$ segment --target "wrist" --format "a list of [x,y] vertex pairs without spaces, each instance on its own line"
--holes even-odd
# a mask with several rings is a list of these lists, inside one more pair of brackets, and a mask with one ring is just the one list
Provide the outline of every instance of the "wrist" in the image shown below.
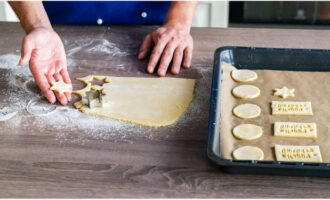
[[41,20],[38,20],[32,23],[28,26],[25,29],[26,33],[28,34],[34,30],[37,29],[45,29],[50,31],[54,31],[50,23],[45,22]]
[[164,25],[167,26],[173,27],[177,29],[185,31],[189,34],[191,26],[192,25],[192,21],[194,14],[195,9],[197,5],[197,1],[187,2],[182,2],[178,1],[180,2],[172,2],[170,7],[166,15],[165,21]]
[[187,32],[188,33],[190,32],[191,26],[191,20],[179,20],[181,21],[175,20],[166,20],[163,26],[168,27],[174,28],[174,29]]

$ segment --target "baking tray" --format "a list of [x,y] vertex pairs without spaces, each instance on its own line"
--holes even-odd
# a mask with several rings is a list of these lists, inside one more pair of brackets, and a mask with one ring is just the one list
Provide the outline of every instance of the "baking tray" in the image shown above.
[[220,118],[221,114],[220,107],[220,100],[221,78],[222,72],[220,64],[224,62],[231,64],[239,69],[250,69],[254,70],[259,69],[280,70],[301,71],[330,71],[330,50],[324,50],[299,49],[269,48],[241,47],[228,47],[219,47],[215,52],[214,59],[214,64],[210,103],[210,107],[208,129],[208,139],[207,154],[210,160],[220,167],[226,172],[230,173],[251,174],[265,174],[278,175],[301,176],[309,176],[330,177],[330,163],[317,163],[266,161],[254,161],[256,160],[242,161],[224,159],[221,157],[220,146]]

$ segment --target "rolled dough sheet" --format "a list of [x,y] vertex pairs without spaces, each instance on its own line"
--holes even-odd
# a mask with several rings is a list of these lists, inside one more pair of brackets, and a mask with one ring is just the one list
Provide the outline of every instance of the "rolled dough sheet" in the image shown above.
[[172,78],[143,78],[121,77],[108,77],[109,83],[102,84],[104,88],[103,92],[108,101],[107,107],[99,107],[91,109],[87,106],[83,105],[81,101],[75,103],[75,107],[87,114],[94,115],[137,124],[154,127],[158,127],[170,125],[176,122],[189,106],[193,99],[195,81],[194,79]]
[[[264,153],[264,160],[276,160],[274,149],[275,145],[294,145],[303,146],[318,145],[322,155],[323,162],[330,162],[330,114],[329,110],[330,88],[330,72],[315,72],[293,71],[259,70],[255,70],[259,78],[252,83],[261,90],[261,96],[248,102],[259,105],[262,111],[259,117],[251,119],[241,119],[232,115],[232,110],[236,105],[246,103],[247,100],[238,99],[233,96],[231,92],[233,88],[240,84],[233,80],[230,73],[233,67],[226,65],[223,69],[221,88],[221,99],[220,104],[221,108],[220,115],[220,132],[221,154],[224,159],[232,159],[232,152],[239,147],[248,145],[252,146],[256,146],[262,149]],[[280,116],[272,115],[271,101],[284,101],[281,97],[274,96],[274,88],[280,88],[284,85],[290,88],[295,88],[295,96],[289,98],[289,101],[308,101],[312,103],[313,111],[313,116],[304,116],[294,115]],[[274,136],[274,122],[316,123],[317,127],[317,138],[291,138]],[[243,123],[257,124],[263,128],[263,134],[259,139],[247,141],[237,139],[232,133],[232,129],[236,126]]]

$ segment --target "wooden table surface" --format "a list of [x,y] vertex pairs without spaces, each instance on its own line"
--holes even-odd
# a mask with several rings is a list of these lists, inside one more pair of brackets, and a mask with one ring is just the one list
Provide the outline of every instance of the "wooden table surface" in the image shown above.
[[[214,51],[217,47],[229,45],[234,46],[282,47],[289,48],[330,48],[330,30],[297,30],[232,28],[228,29],[200,28],[193,28],[192,33],[195,45],[192,68],[181,72],[180,77],[189,77],[204,81],[199,81],[199,109],[191,108],[191,113],[185,121],[171,127],[156,129],[136,127],[136,130],[148,130],[147,137],[134,129],[125,135],[123,129],[101,133],[110,137],[97,138],[98,133],[92,134],[82,142],[75,140],[84,134],[84,130],[61,129],[45,124],[37,124],[36,118],[22,111],[9,122],[1,122],[0,139],[0,197],[194,197],[235,197],[239,198],[254,197],[330,197],[330,179],[310,177],[295,177],[256,175],[241,175],[224,173],[207,159],[206,152],[209,94]],[[146,33],[155,27],[86,27],[60,26],[55,28],[63,39],[68,55],[70,76],[74,77],[95,74],[126,76],[148,76],[144,73],[146,62],[136,60],[136,54],[139,44]],[[18,23],[0,23],[0,55],[18,55],[23,32]],[[101,51],[85,51],[91,45],[108,48],[110,55]],[[3,78],[6,71],[2,69],[0,81],[2,91],[6,84]],[[74,88],[81,87],[80,82],[74,81]],[[125,138],[116,137],[123,133]],[[59,132],[65,137],[59,138]],[[79,49],[80,44],[83,48]]]

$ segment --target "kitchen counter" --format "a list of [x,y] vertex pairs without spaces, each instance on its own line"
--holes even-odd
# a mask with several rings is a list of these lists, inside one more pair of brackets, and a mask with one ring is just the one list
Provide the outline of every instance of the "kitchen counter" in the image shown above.
[[[184,117],[175,125],[163,128],[148,128],[102,119],[103,125],[96,121],[84,122],[80,113],[74,112],[71,104],[67,108],[59,106],[60,110],[66,110],[66,115],[33,116],[24,109],[10,120],[1,122],[0,139],[0,197],[65,197],[69,198],[88,197],[228,197],[234,198],[261,197],[267,198],[272,197],[296,198],[311,197],[315,198],[330,197],[330,179],[311,177],[301,177],[227,174],[209,161],[206,155],[208,111],[210,84],[212,75],[213,55],[216,48],[222,46],[247,46],[293,48],[330,49],[330,30],[262,29],[236,28],[223,29],[204,28],[193,28],[191,32],[194,39],[194,53],[191,70],[181,70],[179,77],[197,78],[196,96],[194,101]],[[120,76],[150,76],[145,73],[146,61],[137,61],[136,54],[140,43],[145,35],[156,27],[137,26],[131,27],[115,26],[105,27],[55,26],[64,43],[68,58],[68,66],[71,78],[93,74]],[[1,100],[15,99],[15,95],[19,96],[20,92],[8,94],[8,87],[19,87],[20,69],[14,65],[18,62],[20,43],[24,34],[18,23],[0,23],[0,60],[10,60],[6,62],[0,62]],[[83,88],[82,83],[73,80],[74,88]],[[72,112],[76,116],[69,116]]]

